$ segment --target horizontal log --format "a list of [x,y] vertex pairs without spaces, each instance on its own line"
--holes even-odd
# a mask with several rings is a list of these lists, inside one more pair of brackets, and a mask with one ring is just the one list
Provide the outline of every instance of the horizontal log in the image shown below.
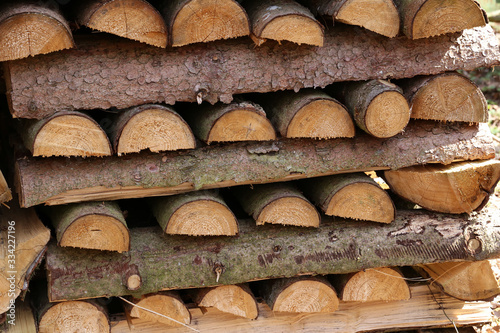
[[[138,228],[131,232],[131,250],[122,254],[92,250],[75,249],[58,247],[55,243],[50,243],[46,259],[49,281],[49,296],[52,301],[68,300],[106,296],[116,296],[132,294],[136,296],[166,289],[182,289],[241,283],[256,280],[311,274],[343,274],[376,267],[412,265],[460,260],[465,261],[483,260],[498,257],[500,253],[500,216],[493,210],[486,209],[474,216],[431,213],[423,210],[399,211],[396,220],[390,224],[380,224],[339,219],[325,218],[319,228],[284,228],[280,226],[256,226],[253,220],[240,220],[240,233],[238,238],[219,237],[215,238],[164,235],[159,228]],[[144,283],[135,291],[129,291],[125,285],[129,275],[139,275]]]
[[286,139],[262,143],[234,143],[222,145],[212,145],[194,150],[159,154],[149,153],[132,154],[122,157],[112,156],[100,158],[20,158],[16,164],[16,184],[22,208],[41,204],[54,205],[74,202],[110,200],[168,195],[195,190],[258,183],[267,183],[350,172],[395,169],[420,164],[435,162],[446,164],[459,160],[492,159],[495,155],[490,131],[486,124],[470,126],[463,124],[447,124],[428,121],[415,121],[402,133],[389,139],[378,139],[362,133],[352,139],[314,140],[310,139]]
[[7,93],[11,111],[14,117],[31,118],[44,118],[59,110],[126,108],[147,103],[162,103],[173,104],[178,101],[195,102],[201,98],[213,104],[219,100],[225,103],[231,102],[234,94],[299,89],[306,87],[324,87],[334,82],[365,80],[369,79],[406,78],[424,74],[435,74],[451,70],[464,69],[469,70],[482,66],[492,66],[500,64],[500,54],[499,43],[491,27],[485,26],[450,35],[418,40],[411,40],[405,37],[388,38],[354,26],[338,26],[328,32],[322,47],[269,42],[258,48],[247,38],[200,44],[165,50],[127,40],[104,36],[81,37],[78,41],[76,49],[6,63]]

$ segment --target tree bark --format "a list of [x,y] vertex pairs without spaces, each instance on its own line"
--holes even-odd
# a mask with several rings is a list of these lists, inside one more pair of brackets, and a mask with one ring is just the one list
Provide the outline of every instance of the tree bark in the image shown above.
[[185,149],[194,149],[196,145],[195,139],[191,129],[181,116],[171,108],[161,105],[143,105],[125,110],[121,112],[115,117],[100,121],[109,124],[109,134],[114,150],[118,155],[137,152],[147,149],[153,152],[167,151]]
[[427,209],[440,212],[457,214],[464,213],[471,213],[476,210],[481,210],[488,201],[490,194],[494,192],[496,186],[500,179],[500,160],[488,160],[486,161],[460,162],[446,166],[432,165],[417,166],[384,172],[384,177],[392,191],[402,197]]
[[264,41],[258,41],[259,46],[267,39],[272,39],[280,42],[284,40],[299,44],[305,44],[319,46],[323,46],[324,40],[324,28],[315,18],[307,8],[292,0],[247,0],[242,2],[247,12],[252,26],[252,34],[259,39],[264,39]]
[[413,39],[426,38],[464,30],[485,25],[487,20],[478,3],[472,0],[449,0],[445,1],[437,0],[394,0],[397,6],[402,20],[402,32],[409,38]]
[[170,41],[170,45],[175,47],[194,43],[216,41],[214,40],[234,38],[249,35],[250,27],[247,14],[238,2],[233,0],[165,0],[161,2],[160,8],[169,29]]
[[58,206],[49,208],[48,212],[56,232],[57,241],[60,246],[101,250],[123,252],[129,250],[129,231],[123,214],[118,204],[111,202],[92,202],[88,203]]
[[77,49],[41,56],[36,59],[27,59],[4,63],[10,109],[14,117],[31,118],[43,118],[61,110],[106,109],[113,108],[123,109],[147,103],[195,102],[201,97],[212,104],[219,100],[225,103],[231,102],[233,94],[298,89],[306,87],[324,87],[335,82],[389,78],[398,79],[459,69],[465,70],[500,64],[500,51],[497,40],[491,27],[487,26],[452,35],[414,41],[401,37],[390,39],[353,27],[338,27],[329,31],[323,48],[287,45],[280,46],[271,43],[257,48],[245,39],[207,43],[180,48],[164,50],[116,38],[95,36],[79,40]]
[[76,20],[79,25],[87,26],[92,29],[113,34],[155,46],[165,48],[168,40],[167,28],[162,16],[153,6],[146,1],[142,0],[88,0],[86,1],[80,1],[78,5],[73,4]]
[[248,284],[241,284],[237,285],[225,285],[212,288],[204,288],[197,291],[194,299],[199,307],[214,307],[223,312],[250,319],[256,319],[258,315],[258,304],[252,292],[248,286]]
[[266,113],[261,106],[251,102],[244,101],[227,104],[219,104],[212,106],[200,106],[197,111],[190,110],[183,114],[191,126],[193,131],[199,139],[209,144],[213,142],[259,141],[276,140],[276,134],[270,120],[266,118]]
[[112,154],[112,147],[106,134],[96,121],[84,113],[76,111],[62,111],[42,120],[24,120],[19,129],[20,134],[27,149],[31,151],[33,156],[41,156],[45,157],[54,156],[80,156],[84,157],[93,156],[108,156]]
[[[141,295],[165,289],[179,289],[243,283],[249,281],[309,274],[343,274],[375,267],[413,265],[460,260],[472,261],[498,257],[500,253],[500,217],[497,212],[484,210],[475,216],[449,215],[417,211],[400,211],[392,224],[381,224],[325,219],[318,228],[297,229],[278,226],[255,226],[253,221],[240,221],[240,237],[223,238],[189,237],[162,234],[159,228],[138,228],[131,235],[131,251],[120,254],[109,252],[64,248],[51,243],[47,255],[47,267],[49,274],[49,293],[51,301],[107,296],[129,295]],[[142,277],[143,285],[133,293],[125,286],[126,278],[132,272]]]
[[398,35],[400,27],[400,20],[398,11],[393,0],[376,0],[372,1],[342,0],[299,0],[308,6],[315,15],[325,15],[332,16],[334,20],[347,24],[360,26],[384,36],[392,38]]
[[307,227],[318,227],[320,222],[321,217],[316,209],[298,189],[289,183],[277,183],[271,184],[258,185],[251,187],[243,187],[235,188],[235,194],[240,204],[247,214],[251,215],[258,225],[263,225],[266,223]]
[[383,223],[389,223],[393,221],[395,217],[395,207],[389,195],[372,179],[367,175],[363,173],[355,173],[351,174],[342,174],[305,180],[301,182],[302,188],[307,196],[321,208],[326,215],[337,216],[359,220],[373,221]]
[[0,61],[5,61],[26,58],[26,57],[44,54],[74,47],[74,43],[72,33],[67,21],[55,7],[56,3],[51,3],[51,7],[40,2],[35,3],[23,0],[21,1],[10,1],[4,2],[0,8],[0,44],[2,47],[0,50]]
[[486,99],[480,88],[476,84],[466,77],[456,72],[450,72],[431,76],[420,76],[399,82],[404,91],[405,96],[409,102],[411,107],[411,118],[418,119],[429,119],[441,121],[459,121],[471,123],[488,122],[488,112]]
[[12,198],[12,194],[10,189],[0,169],[0,203],[2,203],[10,201]]
[[[490,131],[486,124],[472,126],[419,121],[408,127],[405,132],[395,137],[383,140],[361,134],[353,139],[316,140],[304,139],[282,140],[265,143],[235,143],[222,146],[210,146],[186,152],[170,152],[162,154],[136,154],[126,158],[115,157],[95,158],[56,158],[44,159],[28,158],[18,159],[16,165],[16,186],[22,207],[29,207],[43,203],[50,205],[86,201],[94,201],[167,195],[196,190],[248,184],[275,182],[350,172],[395,169],[420,164],[435,162],[446,164],[459,160],[469,160],[494,158],[495,154]],[[395,150],[405,153],[394,154]]]

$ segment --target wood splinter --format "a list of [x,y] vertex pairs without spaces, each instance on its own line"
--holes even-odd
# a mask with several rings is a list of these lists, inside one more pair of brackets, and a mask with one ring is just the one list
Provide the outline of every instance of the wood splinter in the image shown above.
[[208,288],[200,289],[196,294],[194,298],[199,307],[214,307],[223,312],[234,314],[234,315],[249,319],[256,319],[258,315],[258,306],[254,296],[247,284],[242,284],[238,285],[225,285],[212,288]]

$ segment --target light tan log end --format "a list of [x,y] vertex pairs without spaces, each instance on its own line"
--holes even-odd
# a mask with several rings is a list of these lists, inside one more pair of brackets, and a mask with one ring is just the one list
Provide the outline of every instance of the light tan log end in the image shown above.
[[110,332],[110,327],[107,315],[91,303],[82,301],[68,301],[56,304],[46,311],[39,323],[39,332],[42,333],[65,332],[82,332],[97,333]]
[[[176,320],[184,324],[190,324],[191,318],[191,314],[182,301],[177,295],[177,293],[171,292],[165,292],[167,293],[162,293],[143,296],[141,299],[134,302],[137,305],[161,314],[165,316]],[[153,322],[158,322],[170,326],[181,327],[182,325],[172,320],[144,310],[133,306],[130,312],[130,317],[139,318]]]
[[167,28],[162,16],[152,5],[145,1],[141,0],[112,0],[103,4],[88,18],[87,22],[81,22],[85,25],[96,30],[113,34],[155,46],[165,48],[167,45]]
[[172,46],[180,46],[200,42],[208,42],[221,39],[229,39],[249,35],[250,28],[247,14],[237,1],[233,0],[191,0],[179,10],[172,25]]
[[10,189],[4,177],[2,172],[0,170],[0,203],[7,202],[11,200],[12,198],[12,194]]
[[263,225],[266,223],[307,227],[319,227],[320,221],[320,217],[315,207],[308,201],[298,197],[282,197],[284,198],[279,198],[271,202],[263,208],[256,221],[256,225]]
[[389,138],[403,131],[410,119],[410,109],[408,103],[405,98],[401,93],[394,91],[387,91],[380,94],[372,100],[367,109],[364,121],[364,126],[371,135],[380,138]]
[[263,115],[261,113],[250,110],[240,109],[241,110],[236,109],[223,114],[214,124],[209,133],[207,142],[225,142],[248,141],[261,141],[276,140],[276,135],[275,130],[269,120]]
[[295,15],[291,15],[281,16],[276,18],[269,22],[258,37],[260,38],[271,39],[279,41],[289,41],[298,44],[305,44],[317,46],[323,46],[324,40],[324,34],[323,29],[319,22],[308,17],[300,15]]
[[239,285],[225,285],[213,288],[208,291],[202,295],[201,299],[197,302],[199,307],[214,307],[223,312],[250,319],[256,319],[258,315],[258,308],[257,303],[251,291],[248,287],[243,287]]

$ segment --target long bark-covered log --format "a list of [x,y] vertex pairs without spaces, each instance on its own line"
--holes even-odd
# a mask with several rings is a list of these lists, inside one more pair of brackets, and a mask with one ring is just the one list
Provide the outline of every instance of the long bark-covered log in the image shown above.
[[190,151],[159,154],[144,153],[131,155],[126,158],[113,156],[101,158],[52,158],[48,159],[34,158],[18,159],[16,167],[16,183],[22,208],[44,203],[50,205],[84,201],[110,200],[167,195],[195,190],[249,184],[274,182],[358,171],[386,170],[433,162],[448,164],[457,160],[491,159],[495,154],[490,131],[486,124],[470,126],[462,124],[445,124],[428,121],[414,121],[403,133],[388,139],[377,139],[363,133],[352,139],[315,140],[307,139],[287,139],[263,143],[237,143],[210,146]]
[[109,252],[64,248],[51,244],[47,254],[47,268],[49,272],[49,295],[52,301],[94,297],[131,294],[124,284],[131,274],[141,275],[143,285],[133,293],[140,295],[164,289],[180,289],[241,283],[254,280],[310,274],[343,274],[376,267],[411,265],[458,260],[482,260],[500,256],[500,216],[494,211],[485,210],[471,217],[431,213],[421,210],[399,212],[396,220],[390,224],[377,224],[325,218],[318,229],[307,229],[283,228],[279,226],[255,226],[253,220],[240,221],[240,235],[236,238],[215,238],[162,235],[160,228],[138,228],[131,233],[131,251],[120,254]]
[[334,82],[392,78],[406,78],[424,74],[436,74],[447,70],[466,69],[500,64],[500,53],[499,44],[491,27],[487,26],[450,35],[420,40],[410,40],[405,37],[387,38],[356,27],[337,27],[328,32],[323,47],[266,44],[256,49],[249,39],[240,39],[201,44],[166,50],[112,37],[101,39],[97,36],[77,41],[78,48],[31,59],[19,60],[5,63],[8,97],[12,113],[15,117],[42,118],[60,110],[126,108],[147,103],[164,102],[171,105],[177,101],[196,102],[200,97],[213,104],[219,100],[225,103],[231,102],[234,94],[299,89],[306,87],[324,87]]

